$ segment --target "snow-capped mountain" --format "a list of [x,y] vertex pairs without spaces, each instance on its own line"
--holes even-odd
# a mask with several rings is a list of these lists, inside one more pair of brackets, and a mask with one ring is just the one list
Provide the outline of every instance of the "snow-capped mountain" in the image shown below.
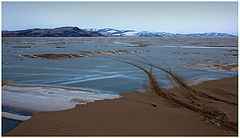
[[95,29],[88,28],[84,30],[90,31],[93,31],[98,32],[106,36],[113,37],[124,36],[128,37],[132,37],[136,36],[137,38],[137,35],[135,34],[139,33],[133,30],[120,30],[109,28],[99,29],[93,28]]
[[185,34],[181,34],[177,33],[177,34],[162,32],[149,32],[143,31],[145,32],[139,32],[138,31],[137,36],[142,37],[237,37],[237,36],[225,33],[197,33]]
[[178,34],[176,34],[164,32],[155,32],[143,31],[139,32],[132,30],[119,30],[111,28],[98,29],[94,28],[95,29],[89,28],[88,29],[84,29],[88,31],[93,31],[98,32],[104,35],[104,36],[113,37],[120,37],[118,36],[125,37],[238,37],[235,35],[233,35],[225,33],[200,33],[182,34],[176,33]]

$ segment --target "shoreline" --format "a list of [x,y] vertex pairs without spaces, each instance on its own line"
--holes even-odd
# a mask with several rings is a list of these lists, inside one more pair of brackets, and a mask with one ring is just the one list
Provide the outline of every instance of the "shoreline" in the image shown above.
[[[94,102],[88,103],[85,105],[78,105],[74,108],[60,111],[40,112],[33,115],[31,119],[25,121],[13,130],[3,136],[123,136],[127,135],[132,136],[142,136],[146,135],[153,136],[196,136],[206,135],[213,136],[218,136],[229,135],[236,136],[237,132],[225,129],[211,123],[198,114],[194,112],[167,104],[157,96],[149,92],[145,93],[137,92],[123,92],[125,93],[120,93],[121,97],[116,99],[112,99],[98,100]],[[237,102],[238,88],[237,80],[238,76],[215,80],[204,81],[199,84],[191,86],[192,88],[206,92],[218,98],[223,98],[226,100]],[[213,106],[222,111],[227,112],[233,121],[237,121],[237,105],[231,105],[217,101],[211,101],[210,105]],[[170,91],[179,91],[179,88],[169,88]]]
[[[54,88],[65,90],[73,90],[85,92],[96,94],[101,94],[101,90],[85,88],[73,87],[64,86],[52,85],[31,84],[23,84],[21,83],[19,84],[12,80],[2,80],[2,88],[5,86],[15,87],[30,88],[38,88],[36,87],[43,88],[47,88],[49,89]],[[232,77],[218,78],[208,77],[204,78],[200,78],[188,81],[184,81],[187,85],[192,87],[208,81],[225,79],[230,78],[236,77],[239,75],[236,75]],[[1,106],[3,107],[10,108],[14,110],[32,113],[44,112],[48,112],[47,110],[45,111],[35,111],[21,108],[17,108],[10,106]],[[133,93],[131,92],[119,92],[118,94],[110,94],[117,96],[113,99],[120,98],[122,98],[121,97],[120,93]],[[162,86],[162,88],[166,89],[170,89],[174,88],[174,85],[170,84],[169,86]],[[82,104],[86,104],[98,101],[100,100],[95,100],[97,101],[89,101],[85,103],[81,103],[76,104],[76,106]],[[136,92],[140,92],[141,93],[145,91],[142,87],[141,89],[136,90]],[[73,108],[69,108],[60,110],[54,110],[57,111],[62,111],[75,108],[76,107],[71,107]],[[108,98],[104,99],[102,100],[108,100]],[[81,101],[83,102],[85,100]],[[105,92],[104,94],[106,94]]]

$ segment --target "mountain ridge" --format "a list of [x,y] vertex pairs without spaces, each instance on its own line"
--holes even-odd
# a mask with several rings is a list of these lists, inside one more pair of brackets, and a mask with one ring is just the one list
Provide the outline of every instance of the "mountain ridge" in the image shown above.
[[214,32],[206,33],[190,33],[186,34],[176,33],[159,32],[140,31],[128,30],[119,30],[111,28],[98,29],[94,28],[88,28],[85,30],[93,30],[97,32],[101,33],[106,36],[117,37],[151,37],[237,37],[237,35],[234,35],[226,33],[218,33]]
[[36,28],[23,30],[13,31],[2,31],[2,36],[5,37],[101,37],[105,36],[100,33],[93,31],[89,31],[81,29],[80,29],[77,27],[57,27],[59,28],[49,29],[44,29]]
[[35,28],[23,30],[11,31],[2,31],[2,36],[5,37],[239,37],[236,35],[234,35],[226,33],[217,33],[213,32],[209,33],[193,33],[185,34],[177,33],[157,32],[142,31],[128,30],[121,30],[110,28],[104,28],[100,29],[94,28],[89,28],[81,29],[77,27],[67,26],[65,27],[60,27],[52,29],[47,29]]

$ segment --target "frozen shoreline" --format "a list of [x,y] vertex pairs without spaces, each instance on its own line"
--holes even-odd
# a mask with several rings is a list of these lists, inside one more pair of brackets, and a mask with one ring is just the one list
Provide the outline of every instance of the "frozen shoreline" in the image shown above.
[[58,87],[54,86],[53,87],[49,86],[34,86],[28,85],[30,86],[22,85],[8,85],[2,87],[2,105],[5,107],[9,107],[15,109],[27,111],[31,112],[50,111],[56,111],[69,109],[73,108],[78,104],[84,104],[98,100],[109,99],[118,98],[119,96],[115,94],[105,94],[88,90],[79,89],[73,88]]

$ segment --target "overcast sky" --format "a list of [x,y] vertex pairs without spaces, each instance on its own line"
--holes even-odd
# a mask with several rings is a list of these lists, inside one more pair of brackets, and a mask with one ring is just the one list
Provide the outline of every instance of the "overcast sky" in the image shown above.
[[64,26],[76,26],[80,28],[104,28],[127,29],[142,31],[169,32],[172,33],[187,33],[210,32],[223,32],[237,35],[238,31],[238,23],[237,2],[151,2],[143,2],[139,3],[129,2],[83,2],[16,2],[2,2],[2,30],[14,30],[34,28],[52,28]]

